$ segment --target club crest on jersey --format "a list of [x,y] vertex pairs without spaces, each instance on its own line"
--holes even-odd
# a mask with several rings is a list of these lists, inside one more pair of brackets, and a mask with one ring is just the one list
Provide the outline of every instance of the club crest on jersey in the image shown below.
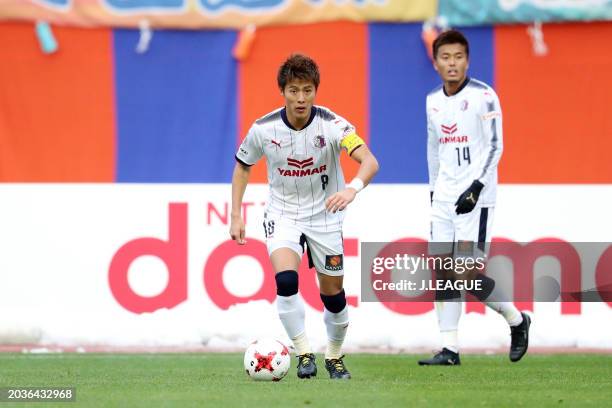
[[335,271],[339,271],[343,269],[343,255],[326,255],[325,262],[325,268],[326,270]]
[[318,135],[314,137],[313,142],[314,147],[321,148],[325,147],[326,145],[326,141],[323,135]]
[[468,100],[463,100],[460,105],[460,110],[462,111],[466,111],[469,105]]

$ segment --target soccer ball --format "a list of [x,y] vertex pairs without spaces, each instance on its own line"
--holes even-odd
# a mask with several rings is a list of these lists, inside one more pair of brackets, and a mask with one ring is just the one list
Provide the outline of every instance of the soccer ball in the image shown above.
[[257,340],[250,344],[245,353],[244,358],[244,365],[246,372],[252,380],[263,381],[280,381],[287,373],[290,367],[290,354],[288,348],[278,340]]

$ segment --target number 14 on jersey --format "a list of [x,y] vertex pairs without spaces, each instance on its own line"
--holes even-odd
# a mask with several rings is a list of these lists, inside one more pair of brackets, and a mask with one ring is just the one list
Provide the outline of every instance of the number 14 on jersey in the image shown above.
[[[468,165],[471,164],[469,146],[462,147],[464,148],[456,147],[455,149],[457,153],[457,156],[458,166],[461,166],[463,160],[464,164],[466,161]],[[463,152],[462,156],[461,154],[461,149]]]

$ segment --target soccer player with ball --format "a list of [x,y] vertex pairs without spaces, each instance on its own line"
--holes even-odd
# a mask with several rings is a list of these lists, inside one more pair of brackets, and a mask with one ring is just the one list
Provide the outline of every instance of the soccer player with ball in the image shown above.
[[[486,254],[496,197],[497,167],[503,150],[502,135],[502,114],[499,100],[494,90],[487,84],[467,76],[469,57],[469,45],[463,34],[455,30],[442,32],[433,43],[434,67],[444,83],[427,95],[426,104],[428,135],[428,159],[430,190],[432,204],[430,252],[443,256],[471,256]],[[419,365],[460,365],[457,330],[462,309],[461,294],[458,290],[449,289],[436,292],[436,309],[442,340],[442,350],[430,359],[420,361]],[[530,321],[530,317],[518,311],[491,278],[478,274],[484,290],[473,293],[476,297],[505,318],[511,330],[510,360],[515,362],[521,359],[527,350]],[[463,279],[452,271],[435,271],[443,279]]]
[[[237,152],[232,184],[232,207],[230,235],[240,245],[245,244],[245,228],[241,213],[242,200],[248,181],[250,167],[263,157],[266,159],[270,192],[264,217],[264,230],[270,259],[276,274],[277,306],[280,319],[295,348],[298,359],[297,374],[299,378],[309,378],[318,374],[315,358],[306,334],[304,305],[298,293],[298,270],[305,243],[310,266],[316,269],[324,311],[324,321],[327,329],[328,341],[325,357],[325,366],[332,379],[349,379],[350,374],[344,363],[341,349],[349,323],[348,310],[343,285],[343,251],[342,226],[345,209],[371,180],[378,170],[377,160],[348,121],[326,108],[314,104],[320,80],[317,64],[309,57],[300,54],[290,56],[278,69],[277,83],[286,105],[255,121]],[[346,186],[339,158],[342,150],[360,164],[357,176]]]

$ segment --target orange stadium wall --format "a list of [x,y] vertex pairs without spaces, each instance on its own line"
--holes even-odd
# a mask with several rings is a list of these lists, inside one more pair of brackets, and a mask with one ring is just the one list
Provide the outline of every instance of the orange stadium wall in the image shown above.
[[55,35],[62,48],[61,53],[55,56],[46,56],[41,52],[36,40],[33,25],[17,23],[1,23],[0,28],[0,99],[0,181],[48,182],[114,182],[115,142],[114,89],[113,75],[111,31],[102,29],[88,30],[64,27],[55,29]]
[[501,26],[495,28],[495,84],[503,104],[504,114],[504,129],[506,140],[503,161],[500,167],[500,181],[506,183],[612,183],[612,123],[609,119],[612,114],[612,94],[610,84],[610,74],[612,70],[612,54],[605,51],[608,39],[612,38],[612,23],[583,24],[571,24],[549,24],[544,27],[544,36],[549,54],[543,57],[535,56],[525,26]]

